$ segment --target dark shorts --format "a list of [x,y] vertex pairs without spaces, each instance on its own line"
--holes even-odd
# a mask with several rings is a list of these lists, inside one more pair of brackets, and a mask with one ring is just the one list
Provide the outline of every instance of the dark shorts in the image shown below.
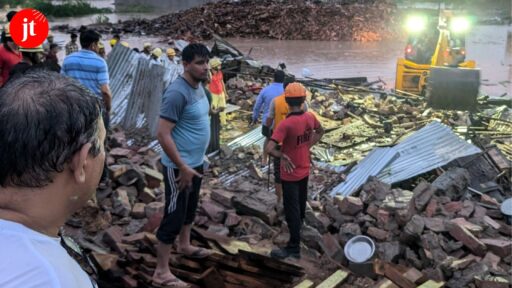
[[[163,166],[163,170],[165,189],[165,200],[164,215],[156,235],[159,241],[165,244],[172,244],[182,229],[183,225],[187,225],[192,224],[195,218],[202,178],[195,176],[192,181],[192,187],[186,191],[179,191],[176,180],[179,175],[179,169],[174,169]],[[202,174],[203,172],[203,167],[202,165],[193,169]]]
[[[273,157],[274,173],[274,182],[277,184],[281,184],[281,173],[280,168],[281,158],[277,157]],[[280,150],[281,148],[281,146],[277,145],[275,149]]]

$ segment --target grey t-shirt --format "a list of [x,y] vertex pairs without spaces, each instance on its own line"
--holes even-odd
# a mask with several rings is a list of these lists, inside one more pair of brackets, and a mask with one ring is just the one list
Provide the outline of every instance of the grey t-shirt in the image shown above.
[[[160,117],[176,124],[171,134],[181,158],[187,165],[193,168],[202,165],[204,157],[210,138],[209,104],[202,84],[196,88],[192,87],[184,78],[180,76],[166,89],[163,96],[161,108]],[[166,167],[177,168],[177,167],[163,150],[162,153],[162,162]]]

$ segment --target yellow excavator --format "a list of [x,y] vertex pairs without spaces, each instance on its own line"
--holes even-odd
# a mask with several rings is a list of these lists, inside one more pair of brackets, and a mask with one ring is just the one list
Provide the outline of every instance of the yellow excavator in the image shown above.
[[397,62],[395,90],[409,94],[425,96],[429,105],[434,108],[464,110],[471,110],[476,107],[480,81],[480,72],[476,67],[475,61],[466,59],[465,37],[470,27],[470,22],[466,17],[455,16],[449,11],[442,11],[435,17],[415,15],[408,18],[406,24],[408,35],[404,58],[399,58]]

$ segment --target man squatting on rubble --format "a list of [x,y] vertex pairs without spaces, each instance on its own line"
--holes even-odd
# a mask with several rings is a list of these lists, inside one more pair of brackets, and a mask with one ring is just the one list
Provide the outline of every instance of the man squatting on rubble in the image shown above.
[[[302,107],[306,97],[306,88],[301,84],[296,82],[288,85],[285,90],[285,99],[289,107],[290,114],[276,127],[272,135],[271,140],[266,147],[266,150],[270,155],[281,159],[281,163],[280,167],[283,192],[283,202],[285,217],[290,234],[290,238],[286,247],[272,250],[271,257],[282,259],[289,257],[300,258],[300,232],[305,216],[305,211],[307,198],[308,180],[310,172],[310,148],[320,140],[324,133],[324,131],[320,123],[312,113],[303,111]],[[276,149],[278,143],[282,143],[280,150]]]
[[34,70],[10,81],[0,90],[0,183],[0,288],[22,288],[60,287],[91,288],[96,285],[61,245],[61,241],[58,237],[60,228],[70,216],[87,202],[95,192],[101,176],[105,158],[104,141],[106,133],[102,118],[102,101],[90,91],[75,80],[45,70]]
[[163,171],[165,187],[165,206],[164,215],[156,235],[159,241],[157,248],[157,266],[153,275],[153,285],[157,287],[188,287],[188,285],[177,278],[171,272],[169,266],[169,259],[172,245],[178,237],[177,251],[193,258],[203,258],[209,255],[211,251],[201,248],[195,247],[190,244],[190,234],[198,202],[202,178],[204,158],[210,138],[209,102],[201,82],[207,81],[209,67],[208,62],[209,52],[205,45],[199,44],[190,44],[183,50],[182,61],[184,68],[184,73],[168,86],[163,97],[157,134],[159,142],[163,149],[162,156]]

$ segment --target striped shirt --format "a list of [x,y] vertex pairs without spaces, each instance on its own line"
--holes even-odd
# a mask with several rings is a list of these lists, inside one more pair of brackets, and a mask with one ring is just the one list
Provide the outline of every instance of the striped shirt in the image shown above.
[[109,83],[108,67],[104,59],[102,58],[94,52],[89,50],[81,50],[70,55],[65,58],[62,67],[61,74],[76,79],[83,85],[90,90],[100,98],[102,99],[101,86]]

